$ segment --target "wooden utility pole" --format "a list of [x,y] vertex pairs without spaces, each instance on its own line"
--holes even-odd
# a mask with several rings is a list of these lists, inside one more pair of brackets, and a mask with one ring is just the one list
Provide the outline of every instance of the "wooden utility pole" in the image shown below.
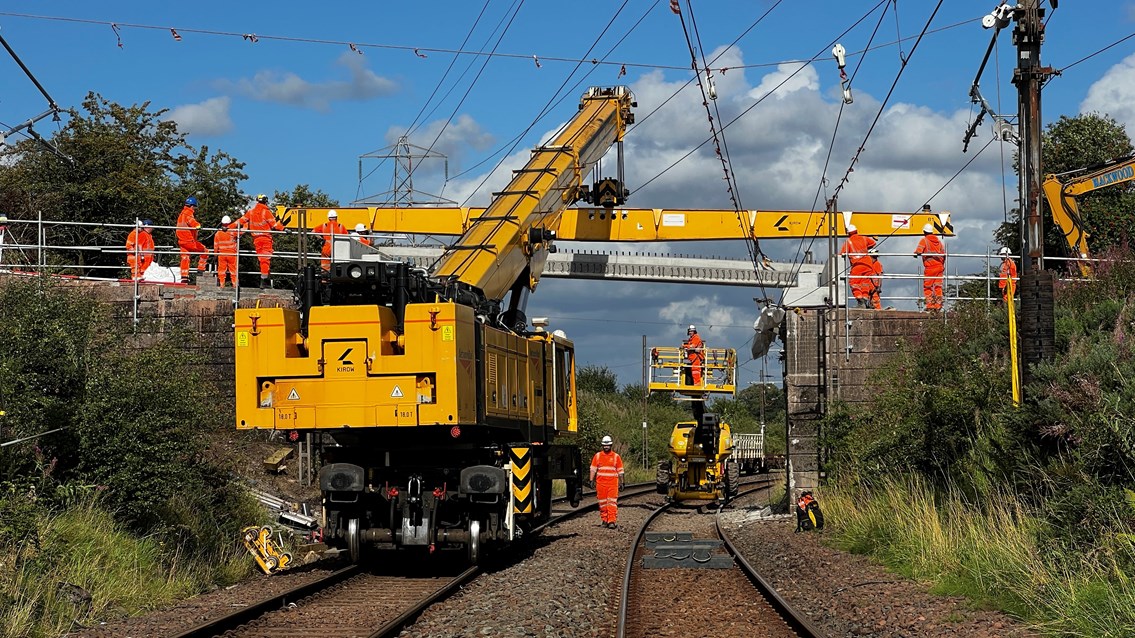
[[1023,0],[1014,10],[1015,27],[1012,39],[1017,50],[1017,64],[1013,78],[1019,97],[1020,145],[1020,182],[1022,261],[1020,284],[1021,300],[1021,338],[1024,382],[1029,382],[1031,368],[1036,364],[1052,358],[1054,351],[1053,274],[1044,269],[1044,233],[1041,210],[1042,158],[1041,88],[1045,78],[1053,73],[1051,67],[1041,67],[1040,53],[1044,35],[1044,9],[1039,6],[1039,0]]

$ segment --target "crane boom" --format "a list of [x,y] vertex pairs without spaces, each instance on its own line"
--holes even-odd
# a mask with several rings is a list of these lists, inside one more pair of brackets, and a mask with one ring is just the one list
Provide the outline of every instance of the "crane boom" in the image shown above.
[[[561,212],[556,241],[631,242],[797,238],[826,237],[828,233],[828,213],[821,211],[710,210],[680,209],[567,208]],[[362,208],[336,209],[342,222],[351,227],[361,222],[375,232],[432,235],[461,235],[486,214],[486,209],[474,207],[427,207],[405,208],[370,207]],[[861,234],[876,236],[920,236],[924,225],[930,223],[940,235],[954,236],[950,212],[920,212],[914,213],[846,211],[836,213],[836,236],[845,237],[847,220],[853,220]],[[298,216],[293,214],[293,209],[281,209],[279,216],[290,227],[298,226]],[[326,209],[306,209],[308,220],[320,220],[325,217]]]
[[505,190],[495,194],[493,201],[483,214],[473,219],[459,239],[442,256],[434,272],[434,277],[449,281],[459,281],[482,291],[488,299],[501,299],[520,284],[534,290],[547,256],[548,241],[555,238],[563,209],[586,193],[583,180],[614,143],[621,142],[627,125],[633,122],[633,97],[628,88],[618,86],[606,88],[592,87],[582,98],[579,111],[550,143],[533,150],[531,159],[515,175]]
[[[1088,173],[1071,179],[1063,180],[1057,175],[1050,174],[1045,177],[1042,187],[1054,220],[1059,227],[1072,254],[1085,261],[1089,258],[1088,237],[1078,205],[1078,197],[1102,188],[1135,180],[1135,152],[1089,168]],[[1090,264],[1082,260],[1079,264],[1081,272],[1084,276],[1089,276],[1093,273]]]

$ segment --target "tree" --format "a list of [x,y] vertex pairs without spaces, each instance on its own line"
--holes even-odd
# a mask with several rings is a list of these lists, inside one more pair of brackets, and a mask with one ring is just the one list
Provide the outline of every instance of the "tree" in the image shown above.
[[593,392],[599,394],[616,394],[618,390],[618,382],[617,375],[606,366],[588,365],[578,371],[576,375],[576,383],[579,390]]
[[[1073,117],[1061,116],[1059,120],[1047,126],[1042,137],[1042,168],[1046,174],[1061,174],[1079,171],[1131,153],[1133,146],[1124,126],[1109,116],[1092,113]],[[1082,196],[1079,201],[1092,252],[1099,252],[1122,243],[1126,240],[1135,220],[1135,185],[1128,183],[1109,187]],[[1044,251],[1046,255],[1066,255],[1069,249],[1045,204],[1043,208],[1045,231]],[[1016,253],[1020,254],[1020,210],[1014,210],[1008,224],[1003,224],[995,233],[996,239]]]
[[[73,163],[64,161],[38,141],[24,140],[0,154],[0,206],[12,219],[34,219],[41,213],[45,219],[111,225],[107,226],[51,226],[47,233],[47,243],[55,245],[121,247],[129,228],[113,225],[132,225],[136,219],[151,218],[156,225],[173,226],[186,196],[197,196],[218,212],[243,200],[237,185],[247,177],[242,171],[244,164],[223,153],[210,154],[207,148],[196,149],[188,144],[174,121],[163,119],[166,109],[151,109],[149,102],[124,107],[92,92],[83,100],[82,111],[71,109],[69,122],[50,139]],[[82,273],[92,266],[119,267],[125,262],[122,255],[95,249],[53,254],[50,260],[60,265],[79,266]],[[161,231],[160,243],[173,243],[172,231]]]
[[339,201],[333,198],[319,189],[312,191],[308,184],[298,184],[290,191],[274,191],[273,201],[276,205],[297,208],[305,207],[314,208],[330,208],[340,206]]

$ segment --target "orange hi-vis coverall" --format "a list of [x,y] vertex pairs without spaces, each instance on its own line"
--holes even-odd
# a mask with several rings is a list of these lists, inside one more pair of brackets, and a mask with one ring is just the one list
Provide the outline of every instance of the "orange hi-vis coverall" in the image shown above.
[[213,249],[217,256],[218,286],[224,287],[226,272],[233,287],[237,286],[237,258],[239,247],[239,233],[231,223],[218,230],[213,239]]
[[705,357],[704,350],[704,344],[698,333],[694,332],[688,336],[687,340],[683,343],[690,372],[688,382],[696,386],[701,385],[702,381],[703,367]]
[[840,255],[847,255],[850,263],[849,276],[849,283],[853,297],[858,300],[868,302],[871,296],[872,285],[870,277],[873,272],[872,258],[867,252],[877,244],[873,238],[861,235],[856,232],[852,232],[840,250]]
[[132,280],[140,280],[144,272],[153,263],[155,244],[151,232],[140,228],[136,228],[129,233],[126,242],[127,262],[130,267]]
[[322,270],[326,271],[330,271],[330,259],[334,235],[348,235],[348,229],[336,220],[330,220],[313,228],[312,232],[319,235],[322,239],[323,243],[321,251],[322,258],[321,263]]
[[1018,273],[1016,264],[1014,260],[1010,258],[1005,258],[1002,262],[1000,270],[1000,274],[999,287],[1001,291],[1003,300],[1007,301],[1009,295],[1010,281],[1012,282],[1012,288],[1015,297],[1018,277]]
[[870,298],[871,306],[877,310],[881,310],[881,296],[883,268],[881,262],[876,258],[872,257],[871,274],[869,280],[871,284],[870,291]]
[[270,264],[273,251],[273,243],[272,230],[280,231],[284,230],[284,226],[275,217],[271,208],[259,201],[255,206],[244,214],[236,223],[238,228],[246,228],[252,232],[254,249],[258,256],[261,278],[267,278],[270,274]]
[[943,242],[938,236],[931,234],[926,234],[920,241],[915,251],[915,256],[922,256],[923,264],[923,282],[925,305],[926,310],[941,309],[943,301],[943,277],[945,270],[946,250]]
[[182,210],[177,220],[176,237],[178,241],[180,253],[180,277],[182,283],[188,283],[189,268],[191,261],[191,255],[199,255],[197,270],[200,272],[206,270],[208,258],[208,248],[198,240],[198,229],[202,226],[195,218],[195,207],[185,205]]
[[620,455],[612,450],[608,451],[599,450],[593,458],[590,468],[591,479],[595,482],[600,514],[603,523],[613,524],[617,522],[617,503],[619,484],[624,474],[624,466]]

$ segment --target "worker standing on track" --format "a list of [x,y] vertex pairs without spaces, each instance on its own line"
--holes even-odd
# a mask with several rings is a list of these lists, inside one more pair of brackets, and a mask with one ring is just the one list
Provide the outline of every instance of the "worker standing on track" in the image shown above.
[[226,215],[221,218],[221,226],[214,236],[213,241],[213,249],[217,257],[217,264],[218,286],[224,288],[226,272],[233,287],[237,287],[237,259],[239,248],[239,235],[237,230],[233,225],[230,216]]
[[618,493],[624,484],[624,466],[620,455],[612,450],[613,440],[609,435],[603,437],[601,443],[602,449],[594,455],[590,468],[590,480],[595,485],[603,527],[612,528],[617,528],[617,505]]
[[854,225],[848,224],[846,228],[848,234],[848,238],[841,248],[840,254],[849,257],[849,283],[852,294],[859,306],[865,308],[870,307],[871,290],[872,286],[870,278],[873,272],[872,258],[868,254],[871,249],[875,247],[876,241],[871,237],[860,235]]
[[273,212],[268,205],[268,196],[259,193],[256,205],[242,216],[236,223],[238,228],[247,228],[252,232],[254,248],[258,257],[260,269],[260,288],[272,287],[270,276],[270,267],[273,250],[273,239],[271,231],[284,231],[284,226],[275,217]]
[[1007,302],[1011,291],[1015,298],[1017,286],[1018,276],[1017,267],[1008,247],[1003,247],[999,249],[999,254],[1002,260],[1000,271],[999,287],[1001,291],[1003,301]]
[[336,210],[331,210],[327,212],[328,221],[313,228],[312,232],[320,236],[323,243],[321,253],[322,257],[320,261],[322,270],[326,272],[330,271],[331,260],[330,258],[335,235],[348,235],[348,231],[345,226],[338,222],[338,215]]
[[182,284],[195,283],[196,277],[193,282],[190,281],[190,272],[191,256],[198,256],[197,268],[193,275],[206,270],[208,261],[208,248],[198,240],[198,234],[201,223],[195,219],[195,210],[198,202],[195,197],[188,197],[176,223],[176,235],[180,252],[180,280]]
[[943,277],[945,270],[946,251],[944,243],[934,232],[934,227],[928,223],[923,228],[924,237],[920,241],[914,253],[915,258],[921,256],[923,261],[923,281],[925,305],[925,310],[941,310],[943,301]]
[[138,223],[137,227],[129,233],[126,242],[127,262],[131,270],[131,279],[136,280],[141,280],[145,272],[153,262],[155,245],[152,235],[152,221],[147,219]]
[[686,361],[688,365],[687,369],[686,381],[687,385],[701,386],[702,382],[703,370],[705,355],[704,343],[698,334],[695,325],[689,325],[687,332],[687,339],[682,345],[685,355]]

